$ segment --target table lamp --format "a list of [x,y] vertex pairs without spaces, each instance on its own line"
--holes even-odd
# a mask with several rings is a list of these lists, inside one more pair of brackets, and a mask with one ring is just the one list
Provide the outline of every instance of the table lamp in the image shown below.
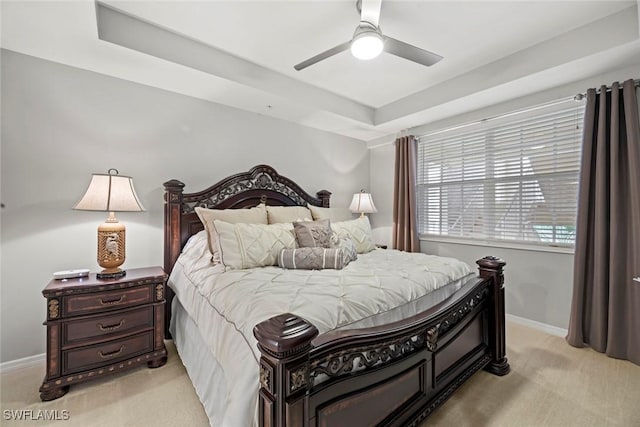
[[349,208],[352,213],[361,213],[360,217],[364,217],[364,213],[376,213],[377,210],[373,202],[371,194],[363,191],[365,190],[361,190],[361,192],[354,194],[352,201]]
[[144,211],[144,208],[138,198],[133,186],[133,181],[131,177],[118,175],[117,169],[109,169],[107,174],[93,174],[89,186],[81,200],[72,208],[76,210],[85,210],[109,212],[107,220],[98,227],[97,250],[97,263],[104,269],[96,275],[98,279],[107,279],[123,277],[127,272],[119,268],[125,262],[125,226],[116,219],[114,211]]

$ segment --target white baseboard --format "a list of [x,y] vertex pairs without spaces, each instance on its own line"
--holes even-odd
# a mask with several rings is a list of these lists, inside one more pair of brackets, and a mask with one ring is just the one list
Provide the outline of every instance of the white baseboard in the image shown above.
[[506,320],[522,325],[530,327],[547,333],[555,336],[566,337],[568,333],[568,330],[536,321],[532,320],[509,314],[506,314]]
[[39,354],[23,358],[0,363],[0,373],[3,373],[20,369],[33,367],[39,364],[45,364],[46,353],[41,353],[43,354]]

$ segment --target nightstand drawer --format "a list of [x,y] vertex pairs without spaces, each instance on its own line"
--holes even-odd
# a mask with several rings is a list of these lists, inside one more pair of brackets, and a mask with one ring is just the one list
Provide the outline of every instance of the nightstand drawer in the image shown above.
[[154,335],[152,330],[144,333],[106,343],[62,352],[63,366],[62,375],[120,361],[141,354],[153,351]]
[[95,316],[67,322],[63,323],[63,346],[80,342],[90,338],[97,338],[115,333],[122,334],[133,333],[154,327],[154,310],[153,306],[147,306],[145,307],[119,311],[115,314]]
[[83,314],[95,313],[124,308],[153,302],[152,286],[148,285],[129,289],[69,296],[64,298],[65,311],[66,315],[71,316]]

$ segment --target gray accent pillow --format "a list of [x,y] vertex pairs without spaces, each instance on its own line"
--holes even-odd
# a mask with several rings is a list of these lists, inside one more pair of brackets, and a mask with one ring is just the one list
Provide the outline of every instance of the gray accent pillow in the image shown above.
[[332,232],[329,219],[323,219],[325,220],[313,221],[299,221],[293,222],[294,230],[299,247],[316,247],[331,248],[331,238]]
[[348,264],[348,260],[345,264],[345,258],[343,250],[339,248],[305,247],[293,249],[282,249],[278,258],[278,265],[283,268],[292,269],[305,269],[310,270],[333,269],[342,269]]

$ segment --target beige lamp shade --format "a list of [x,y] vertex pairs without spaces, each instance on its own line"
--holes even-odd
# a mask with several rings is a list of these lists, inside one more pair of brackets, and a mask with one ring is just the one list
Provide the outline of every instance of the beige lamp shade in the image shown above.
[[116,219],[114,212],[119,211],[144,211],[144,208],[138,198],[133,186],[133,181],[131,177],[118,175],[117,169],[109,169],[108,174],[93,174],[89,186],[81,200],[72,209],[80,210],[103,211],[110,212],[107,220],[98,227],[97,250],[97,262],[104,270],[96,276],[101,279],[109,279],[123,276],[127,273],[119,268],[125,262],[125,226]]
[[111,212],[122,211],[145,211],[138,197],[133,186],[133,181],[131,177],[118,175],[117,169],[110,169],[108,174],[93,174],[89,186],[81,200],[75,205],[73,209]]
[[349,208],[353,213],[360,213],[362,217],[366,213],[373,213],[378,212],[373,202],[371,194],[362,191],[353,195],[353,198]]

